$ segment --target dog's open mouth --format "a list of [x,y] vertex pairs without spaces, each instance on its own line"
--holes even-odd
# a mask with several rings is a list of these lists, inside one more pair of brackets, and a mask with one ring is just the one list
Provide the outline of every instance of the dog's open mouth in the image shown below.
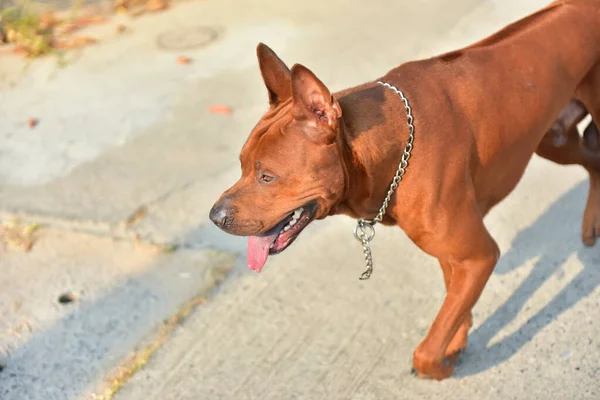
[[317,208],[315,202],[310,202],[292,212],[274,227],[268,231],[258,236],[250,236],[248,239],[248,249],[247,253],[248,263],[248,267],[252,270],[260,272],[264,266],[269,255],[278,254],[288,247],[295,240],[299,234],[313,219]]

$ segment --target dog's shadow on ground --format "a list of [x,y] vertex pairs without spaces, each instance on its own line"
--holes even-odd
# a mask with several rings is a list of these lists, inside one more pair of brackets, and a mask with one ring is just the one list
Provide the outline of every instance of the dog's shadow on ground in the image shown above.
[[[537,259],[530,273],[510,296],[504,304],[500,307],[478,327],[470,333],[468,347],[458,363],[455,376],[462,377],[480,373],[506,361],[514,355],[539,332],[580,300],[591,294],[600,283],[600,252],[597,247],[585,248],[580,239],[580,230],[583,212],[588,193],[588,181],[585,180],[553,203],[532,225],[518,233],[507,252],[502,256],[495,270],[495,274],[503,275],[523,266],[528,260]],[[490,345],[491,340],[496,336],[498,332],[512,322],[529,299],[555,274],[560,278],[564,275],[563,264],[573,256],[577,257],[584,267],[557,295],[515,332]]]

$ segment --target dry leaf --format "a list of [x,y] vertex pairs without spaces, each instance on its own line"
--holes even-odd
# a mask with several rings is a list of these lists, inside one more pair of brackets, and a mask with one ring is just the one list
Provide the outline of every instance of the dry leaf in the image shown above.
[[64,40],[54,40],[54,48],[69,49],[78,48],[97,43],[97,39],[87,36],[79,36]]
[[79,36],[74,39],[74,42],[75,46],[79,47],[83,46],[97,43],[97,39],[87,36]]
[[126,27],[124,25],[120,24],[116,26],[116,29],[115,27],[117,33],[123,33],[126,29]]
[[55,32],[58,35],[66,35],[74,32],[85,27],[92,25],[100,24],[106,21],[106,18],[99,16],[90,16],[86,17],[81,17],[71,22],[66,22],[62,23],[56,27]]
[[59,35],[69,34],[79,29],[81,27],[75,23],[65,23],[63,24],[62,24],[56,28],[56,33]]
[[13,49],[13,53],[19,56],[23,56],[24,58],[28,54],[26,50],[19,46],[18,46]]
[[145,204],[137,209],[127,218],[126,223],[126,227],[130,227],[140,220],[144,218],[148,213],[148,208]]
[[189,64],[191,61],[191,59],[187,57],[183,56],[179,56],[176,61],[177,61],[178,64]]
[[152,12],[160,11],[165,9],[168,7],[168,3],[164,0],[149,0],[146,4],[146,10]]
[[28,122],[28,126],[31,128],[34,128],[38,123],[38,119],[34,118],[29,118]]
[[225,105],[214,105],[210,107],[209,108],[209,112],[210,112],[214,114],[219,114],[228,115],[232,113],[232,109],[229,107]]
[[0,242],[10,248],[21,250],[27,252],[31,250],[34,240],[34,232],[40,227],[37,224],[23,225],[16,219],[4,221],[0,224]]
[[54,14],[52,11],[46,11],[39,16],[39,29],[43,31],[49,30],[50,29],[54,27],[54,26],[58,21],[59,20],[55,19]]
[[147,11],[145,7],[143,6],[134,6],[136,7],[132,7],[128,8],[128,14],[133,17],[138,17],[142,15]]
[[91,25],[95,25],[103,23],[107,21],[107,18],[102,16],[88,16],[84,17],[80,17],[74,22],[81,27],[83,27]]

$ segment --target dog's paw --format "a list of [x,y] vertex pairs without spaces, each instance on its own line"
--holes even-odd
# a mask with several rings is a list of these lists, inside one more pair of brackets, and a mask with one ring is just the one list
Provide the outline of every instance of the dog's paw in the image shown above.
[[427,357],[418,347],[415,351],[413,358],[413,374],[422,379],[429,379],[442,380],[451,377],[454,372],[454,366],[445,359],[439,359],[439,360]]
[[438,365],[428,368],[421,370],[414,368],[417,377],[421,379],[431,379],[440,381],[448,378],[452,376],[454,372],[454,366],[447,364],[442,362]]
[[600,177],[590,173],[591,184],[590,187],[590,191],[583,218],[582,229],[582,240],[585,245],[589,247],[595,245],[597,239],[600,235]]
[[582,241],[585,246],[590,247],[594,246],[596,242],[597,232],[598,227],[597,227],[594,222],[593,224],[589,224],[588,226],[584,226],[582,234]]
[[584,221],[584,225],[582,231],[582,241],[585,246],[591,247],[595,245],[597,237],[600,235],[600,225],[595,219],[591,221]]

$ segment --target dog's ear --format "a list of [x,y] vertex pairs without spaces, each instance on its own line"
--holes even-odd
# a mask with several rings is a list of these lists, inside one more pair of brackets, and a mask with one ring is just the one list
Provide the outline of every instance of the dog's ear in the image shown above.
[[299,64],[295,64],[292,68],[291,73],[293,104],[293,115],[295,119],[299,120],[301,119],[311,121],[316,124],[326,124],[332,129],[336,129],[338,125],[338,120],[342,114],[341,108],[338,102],[325,85],[307,68]]
[[271,107],[275,107],[291,97],[290,70],[281,59],[277,56],[273,50],[263,43],[259,43],[256,50],[261,74],[269,95],[269,102]]

